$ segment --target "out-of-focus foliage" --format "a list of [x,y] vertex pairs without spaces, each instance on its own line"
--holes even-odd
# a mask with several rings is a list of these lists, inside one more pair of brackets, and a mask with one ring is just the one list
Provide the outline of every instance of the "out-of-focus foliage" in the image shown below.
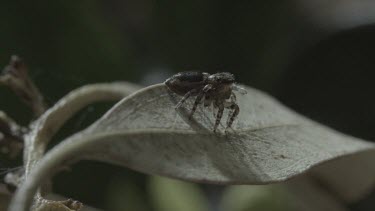
[[145,202],[148,198],[143,187],[129,178],[119,174],[117,175],[115,174],[111,179],[108,188],[107,192],[102,196],[105,197],[107,206],[106,206],[105,210],[117,211],[130,210],[143,211],[147,211],[151,209],[150,202]]
[[0,185],[0,211],[5,211],[8,206],[10,198],[11,197],[9,193],[6,193],[5,188],[6,190],[5,185]]
[[274,211],[289,211],[293,210],[292,205],[293,200],[288,192],[281,186],[274,186],[236,186],[230,187],[224,191],[222,200],[221,205],[221,210],[224,211],[228,210],[233,211],[251,211],[255,210]]
[[160,177],[150,177],[148,185],[149,193],[154,206],[156,211],[173,211],[177,210],[182,211],[192,211],[190,210],[199,211],[206,211],[210,210],[208,202],[203,192],[197,185],[186,182]]

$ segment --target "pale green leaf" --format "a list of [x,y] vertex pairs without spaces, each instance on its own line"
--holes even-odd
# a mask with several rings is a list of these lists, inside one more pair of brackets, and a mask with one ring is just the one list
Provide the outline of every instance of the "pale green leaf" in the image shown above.
[[[187,116],[192,105],[190,100],[181,110],[176,111],[174,107],[180,98],[167,90],[163,84],[158,84],[141,90],[127,97],[115,106],[94,124],[85,130],[72,136],[50,151],[33,170],[28,178],[18,191],[13,202],[12,211],[25,210],[29,205],[36,188],[47,178],[51,177],[51,172],[61,166],[80,159],[87,159],[103,161],[128,167],[145,173],[162,175],[192,181],[207,183],[232,184],[265,184],[284,181],[306,172],[310,168],[334,159],[350,155],[366,163],[372,161],[375,157],[375,144],[345,135],[307,119],[285,107],[266,94],[251,88],[247,87],[248,95],[238,96],[238,101],[241,111],[238,119],[233,126],[233,131],[226,136],[221,127],[219,132],[215,134],[212,130],[215,119],[210,109],[199,108],[191,121]],[[366,176],[366,188],[357,190],[349,195],[357,197],[370,188],[375,179],[375,166],[371,165],[357,173]],[[347,166],[339,172],[351,171],[351,167]],[[339,176],[333,171],[328,178]],[[314,170],[319,173],[319,166]],[[357,180],[349,185],[356,185]],[[352,189],[348,187],[342,189]]]

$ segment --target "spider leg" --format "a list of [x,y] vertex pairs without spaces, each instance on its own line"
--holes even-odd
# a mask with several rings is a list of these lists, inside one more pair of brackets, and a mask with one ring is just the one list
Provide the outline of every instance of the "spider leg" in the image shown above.
[[230,97],[230,101],[229,102],[225,102],[226,105],[225,108],[229,108],[230,110],[228,114],[227,125],[228,125],[230,117],[229,119],[229,117],[233,115],[234,110],[232,109],[230,109],[230,105],[231,107],[232,103],[236,103],[237,99],[235,93],[232,92]]
[[232,109],[233,111],[233,112],[229,119],[229,121],[227,123],[227,128],[230,128],[231,127],[233,122],[238,115],[239,114],[239,110],[240,110],[238,105],[234,103],[230,106],[231,111]]
[[201,101],[203,97],[207,92],[208,91],[211,89],[211,85],[206,85],[199,93],[197,96],[195,101],[193,107],[189,116],[189,119],[191,119],[191,118],[195,112],[197,107]]
[[212,109],[214,118],[216,117],[216,111],[217,107],[213,102],[213,108],[212,106],[213,111]]
[[191,119],[196,110],[197,107],[201,101],[205,93],[204,94],[203,90],[197,95],[199,96],[197,96],[192,109],[189,116],[189,119]]
[[175,109],[177,109],[182,106],[182,105],[189,97],[197,92],[197,89],[192,89],[194,90],[191,90],[184,95],[183,97],[178,103],[175,107]]
[[[231,111],[228,115],[226,130],[229,128],[231,128],[233,122],[239,113],[239,107],[236,102],[235,99],[235,97],[232,97],[231,100],[232,101],[227,102],[226,101],[224,105],[226,109],[227,108],[231,110]],[[235,96],[234,93],[232,96]]]
[[[214,129],[213,131],[216,132],[218,126],[219,126],[223,113],[224,109],[224,105],[220,103],[221,104],[217,105],[219,109],[217,114],[215,122]],[[218,102],[214,102],[217,104],[218,104]]]
[[212,101],[213,100],[209,97],[211,96],[205,95],[204,103],[204,107],[207,107],[211,105]]
[[[223,107],[228,108],[229,108],[230,104],[231,106],[231,102],[232,102],[236,103],[237,99],[235,93],[232,92],[230,97],[230,101],[229,102],[225,101],[224,104],[225,102],[225,106]],[[231,109],[228,114],[228,117],[231,116],[234,110]],[[227,119],[227,123],[228,125],[228,121]]]

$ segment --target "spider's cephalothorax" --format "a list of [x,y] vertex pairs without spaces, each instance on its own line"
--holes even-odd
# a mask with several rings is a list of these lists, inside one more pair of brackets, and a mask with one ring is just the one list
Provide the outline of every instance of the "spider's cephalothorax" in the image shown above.
[[176,108],[180,107],[190,96],[197,96],[190,114],[189,119],[193,115],[198,105],[203,102],[204,106],[207,107],[211,105],[218,109],[214,127],[214,131],[215,133],[220,122],[224,109],[225,108],[230,109],[226,127],[230,128],[232,124],[239,112],[239,108],[236,102],[236,96],[233,92],[234,89],[246,94],[245,90],[235,85],[235,79],[233,74],[225,72],[210,75],[210,74],[202,72],[182,72],[174,75],[165,81],[165,83],[170,90],[179,95],[183,96],[183,97],[176,106]]

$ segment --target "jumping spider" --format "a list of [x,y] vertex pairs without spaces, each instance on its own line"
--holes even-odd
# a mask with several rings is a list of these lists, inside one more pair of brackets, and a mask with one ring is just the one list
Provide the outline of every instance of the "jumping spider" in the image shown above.
[[237,86],[235,83],[235,79],[233,74],[225,72],[218,73],[210,75],[210,74],[203,72],[182,72],[174,75],[165,81],[166,86],[173,92],[183,97],[178,103],[175,108],[179,108],[189,97],[196,96],[195,102],[189,116],[189,120],[192,117],[198,105],[203,102],[205,108],[212,104],[214,108],[217,108],[218,110],[213,131],[216,132],[218,125],[219,125],[225,108],[230,109],[228,117],[225,132],[229,127],[230,129],[233,122],[239,113],[239,107],[236,102],[236,96],[233,92],[233,90],[238,91],[243,94],[246,94],[246,90]]

